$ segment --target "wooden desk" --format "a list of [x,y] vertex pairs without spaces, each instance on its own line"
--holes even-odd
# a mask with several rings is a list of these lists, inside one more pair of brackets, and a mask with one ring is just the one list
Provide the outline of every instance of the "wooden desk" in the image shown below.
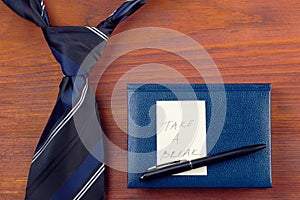
[[[194,0],[185,1],[177,0],[150,0],[144,8],[118,27],[115,33],[121,33],[129,29],[145,27],[161,27],[178,31],[193,39],[203,46],[214,60],[225,83],[272,83],[272,125],[273,189],[126,189],[126,172],[110,168],[106,174],[106,189],[107,199],[232,199],[300,199],[300,59],[300,0],[254,1],[216,1]],[[4,4],[0,2],[0,110],[0,199],[15,200],[24,198],[27,176],[33,153],[41,133],[53,107],[62,75],[58,65],[51,54],[43,38],[41,30],[31,23],[22,19],[7,8]],[[192,83],[204,83],[204,79],[187,61],[171,52],[155,49],[145,49],[141,48],[117,58],[105,71],[98,82],[96,73],[102,70],[100,61],[95,68],[94,82],[97,87],[96,92],[105,133],[115,145],[125,150],[127,145],[126,126],[126,83],[150,82],[177,83],[186,80]],[[95,25],[107,16],[123,1],[87,0],[83,1],[65,0],[55,1],[45,0],[53,25]],[[142,72],[138,73],[130,70],[147,63],[158,63],[171,67],[160,72],[142,67]],[[181,74],[179,80],[174,73],[166,78],[166,70],[174,70]],[[126,163],[126,157],[115,161],[113,155],[118,152],[108,152],[114,162]],[[189,46],[184,50],[189,52]],[[211,79],[216,74],[211,74]]]

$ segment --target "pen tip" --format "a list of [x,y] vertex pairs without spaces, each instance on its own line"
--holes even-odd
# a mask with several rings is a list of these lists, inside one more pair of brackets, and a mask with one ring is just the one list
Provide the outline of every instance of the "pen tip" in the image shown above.
[[251,146],[250,145],[250,149],[251,147],[254,152],[257,151],[261,150],[267,147],[266,144],[259,144]]

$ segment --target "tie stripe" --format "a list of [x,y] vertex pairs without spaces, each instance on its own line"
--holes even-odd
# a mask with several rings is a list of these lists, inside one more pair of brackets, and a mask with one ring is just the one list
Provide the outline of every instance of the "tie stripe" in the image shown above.
[[100,37],[106,41],[108,41],[109,38],[102,32],[98,29],[94,27],[90,27],[86,26],[87,30],[88,29]]
[[82,198],[82,197],[88,190],[93,184],[100,176],[104,171],[105,169],[105,167],[103,163],[98,170],[96,172],[88,181],[82,188],[79,192],[73,199],[74,200],[78,200]]
[[45,5],[43,1],[43,0],[41,2],[42,13],[41,14],[42,18],[44,15]]
[[88,79],[86,79],[86,83],[83,89],[82,95],[77,103],[71,110],[63,119],[54,129],[50,134],[48,138],[39,150],[34,154],[33,158],[32,163],[36,161],[38,157],[42,154],[49,144],[53,139],[59,132],[63,127],[72,117],[75,114],[82,104],[85,98],[88,88]]
[[[102,164],[100,161],[93,156],[94,155],[97,155],[98,158],[103,156],[101,154],[102,143],[100,141],[95,147],[92,152],[92,156],[90,153],[76,170],[72,174],[66,181],[56,192],[51,198],[51,200],[52,200],[72,199],[75,195],[77,195],[81,189],[85,185],[95,172]],[[102,177],[98,179],[102,179],[105,177]],[[96,181],[100,181],[102,180],[98,180]],[[98,190],[100,189],[99,187]]]

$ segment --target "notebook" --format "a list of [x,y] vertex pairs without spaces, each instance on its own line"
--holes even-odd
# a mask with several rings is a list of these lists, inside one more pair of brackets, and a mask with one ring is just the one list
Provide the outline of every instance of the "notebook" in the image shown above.
[[[128,92],[128,188],[182,188],[191,187],[220,188],[233,187],[243,188],[260,187],[264,188],[272,187],[271,162],[271,120],[270,106],[271,84],[265,84],[191,84],[169,84],[165,85],[155,84],[129,84],[127,88]],[[266,148],[252,154],[203,167],[179,174],[168,176],[140,183],[139,178],[144,171],[150,167],[178,160],[190,160],[254,144],[266,144]]]

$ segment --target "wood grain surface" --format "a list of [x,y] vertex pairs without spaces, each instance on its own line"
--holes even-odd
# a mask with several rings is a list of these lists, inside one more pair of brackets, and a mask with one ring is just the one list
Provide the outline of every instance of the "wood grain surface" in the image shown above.
[[[112,166],[106,172],[106,195],[108,200],[135,199],[279,199],[300,199],[300,51],[300,0],[279,0],[273,1],[251,0],[221,0],[191,0],[187,1],[177,0],[150,0],[141,10],[118,27],[115,33],[119,40],[112,39],[103,58],[95,67],[92,77],[95,88],[105,134],[118,150],[107,147],[107,153],[111,160]],[[126,126],[127,120],[126,83],[191,83],[218,82],[220,76],[210,67],[203,68],[201,73],[188,61],[176,53],[183,52],[196,58],[195,52],[189,45],[182,49],[180,41],[188,38],[192,39],[203,46],[214,61],[224,83],[272,83],[272,145],[273,189],[126,189],[127,178],[126,169],[117,169],[126,166],[126,156],[119,152],[126,152],[127,144]],[[0,149],[0,200],[15,200],[24,199],[28,171],[36,145],[53,107],[55,102],[62,74],[43,37],[41,30],[30,22],[23,20],[0,2]],[[52,24],[57,26],[66,25],[88,25],[93,26],[110,14],[123,1],[87,0],[45,0]],[[169,51],[165,49],[145,48],[150,40],[137,32],[135,36],[139,48],[117,57],[108,67],[103,67],[117,50],[136,41],[122,40],[124,31],[147,27],[156,27],[158,31],[168,29],[182,33],[182,38],[174,38]]]

